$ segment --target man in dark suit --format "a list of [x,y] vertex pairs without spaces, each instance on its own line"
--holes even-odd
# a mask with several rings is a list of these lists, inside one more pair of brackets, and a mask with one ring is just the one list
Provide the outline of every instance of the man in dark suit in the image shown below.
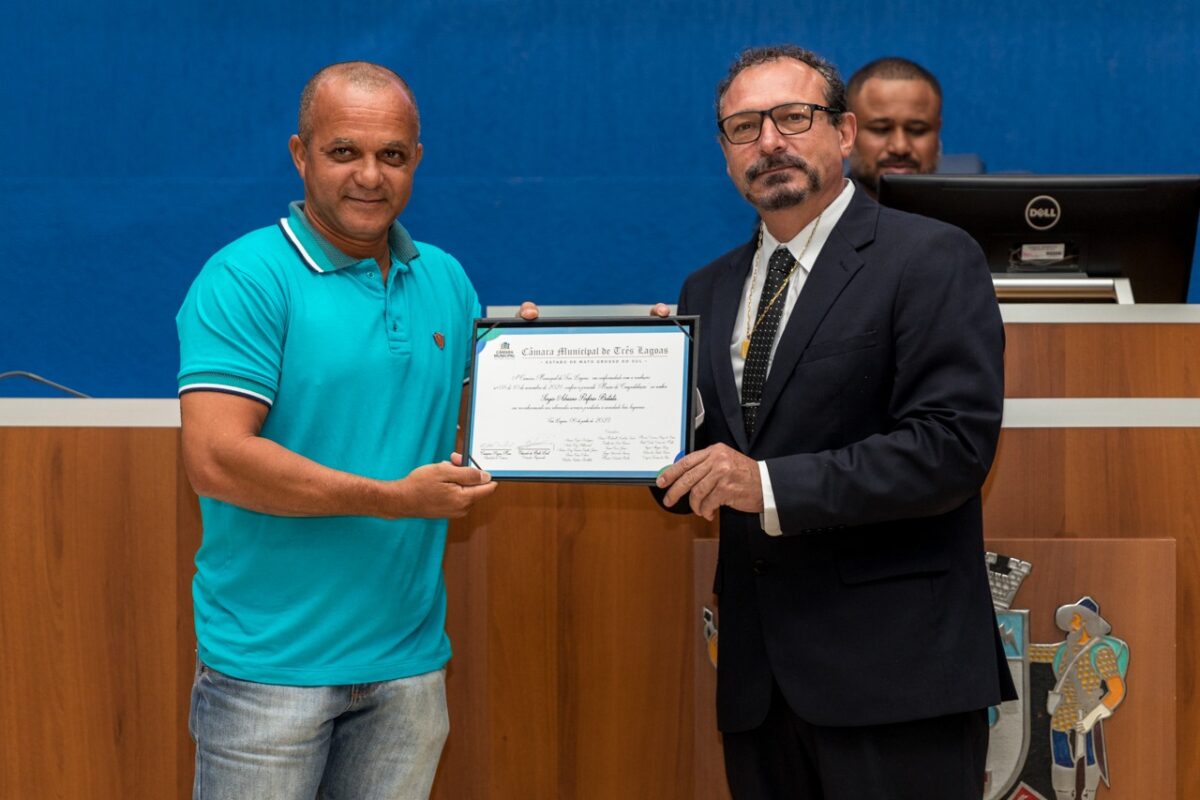
[[735,62],[716,92],[719,135],[730,178],[762,218],[753,239],[689,276],[680,295],[679,313],[702,316],[699,387],[705,411],[695,450],[662,473],[663,504],[721,521],[720,554],[714,588],[721,601],[717,707],[730,786],[735,798],[797,797],[842,800],[981,798],[987,745],[986,707],[1016,697],[997,634],[984,563],[980,490],[995,452],[1003,404],[1003,330],[984,256],[967,234],[939,222],[882,208],[841,176],[857,127],[835,67],[809,51],[785,46],[747,50]]

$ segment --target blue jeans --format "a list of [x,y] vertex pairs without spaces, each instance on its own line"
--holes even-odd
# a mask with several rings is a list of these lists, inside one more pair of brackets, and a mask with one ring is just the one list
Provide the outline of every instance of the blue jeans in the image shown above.
[[301,687],[261,684],[234,679],[199,663],[192,691],[189,730],[197,748],[193,800],[392,800],[428,797],[448,730],[444,670],[386,682],[331,687]]

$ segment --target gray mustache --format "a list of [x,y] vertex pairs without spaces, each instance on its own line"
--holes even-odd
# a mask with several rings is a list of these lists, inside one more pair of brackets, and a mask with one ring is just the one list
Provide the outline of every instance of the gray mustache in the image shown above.
[[791,167],[799,169],[807,174],[811,172],[806,160],[798,156],[788,154],[763,157],[746,169],[746,179],[752,181],[764,172],[781,167]]

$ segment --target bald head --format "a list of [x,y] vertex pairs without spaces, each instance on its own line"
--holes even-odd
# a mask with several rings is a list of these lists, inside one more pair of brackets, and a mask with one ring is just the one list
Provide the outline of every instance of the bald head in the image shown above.
[[338,80],[356,88],[372,92],[382,91],[391,88],[398,88],[405,94],[410,103],[419,129],[419,114],[415,97],[407,84],[397,73],[383,66],[364,61],[348,61],[326,66],[311,77],[302,90],[299,107],[298,130],[300,138],[306,145],[310,142],[314,124],[314,100],[320,87],[331,80]]

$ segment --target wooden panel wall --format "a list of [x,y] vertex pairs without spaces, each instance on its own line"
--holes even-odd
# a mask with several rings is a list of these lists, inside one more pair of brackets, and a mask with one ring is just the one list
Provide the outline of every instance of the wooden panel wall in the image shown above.
[[1014,398],[1051,397],[1200,397],[1200,359],[1196,358],[1200,344],[1200,324],[1130,324],[1010,324],[1006,326],[1006,396]]
[[200,537],[196,501],[178,469],[178,430],[40,429],[0,428],[0,743],[0,798],[152,798],[189,796],[193,760],[185,722],[193,661],[190,587],[191,559]]
[[452,731],[434,792],[436,798],[540,798],[689,797],[692,785],[692,718],[690,648],[700,629],[691,612],[691,558],[692,540],[716,532],[701,520],[662,513],[643,487],[505,484],[492,501],[452,528],[446,570],[452,594],[448,622],[456,653],[447,677]]
[[[1014,537],[1052,535],[1069,538],[1097,536],[1147,537],[1170,536],[1177,538],[1178,699],[1180,719],[1200,719],[1200,703],[1195,676],[1200,663],[1194,632],[1200,600],[1200,501],[1194,465],[1200,462],[1200,430],[1139,429],[1125,430],[1007,431],[1002,440],[1002,465],[1023,465],[1023,469],[996,469],[989,483],[985,508],[989,533]],[[1179,786],[1200,786],[1200,739],[1194,726],[1182,725],[1179,734]]]
[[[985,526],[988,536],[1176,538],[1176,606],[1178,718],[1177,786],[1200,787],[1200,731],[1190,721],[1200,719],[1200,691],[1196,688],[1200,651],[1193,633],[1200,619],[1200,428],[1133,428],[1129,429],[1049,429],[1005,430],[985,492]],[[1006,394],[1010,397],[1200,397],[1200,324],[1011,324],[1007,326]]]
[[1188,721],[1200,719],[1200,698],[1196,686],[1196,672],[1200,667],[1200,655],[1193,632],[1200,617],[1200,496],[1195,465],[1200,464],[1200,429],[1141,429],[1006,430],[1002,436],[1000,457],[985,490],[985,529],[990,537],[1053,537],[1067,539],[1106,537],[1141,539],[1168,537],[1176,539],[1176,567],[1177,711],[1179,720],[1176,772],[1178,786],[1200,786],[1200,735]]

